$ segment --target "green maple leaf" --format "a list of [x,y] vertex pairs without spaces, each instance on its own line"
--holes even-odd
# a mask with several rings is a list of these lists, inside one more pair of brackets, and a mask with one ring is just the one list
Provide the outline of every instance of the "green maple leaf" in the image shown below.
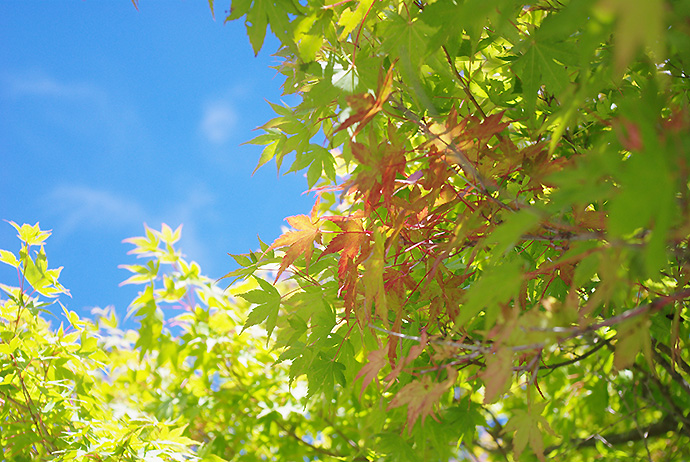
[[426,6],[420,16],[423,21],[437,30],[431,38],[429,51],[433,51],[442,45],[454,44],[459,46],[458,38],[462,38],[464,31],[470,38],[472,52],[474,52],[484,27],[496,13],[498,6],[494,3],[482,0],[472,0],[460,2],[452,1],[435,2]]
[[527,113],[533,113],[536,103],[538,90],[543,84],[550,93],[557,95],[563,90],[570,79],[562,60],[569,59],[562,54],[563,44],[553,44],[535,41],[514,64],[513,69],[523,83],[524,92],[523,96],[526,106]]
[[614,366],[617,370],[621,370],[630,367],[634,362],[639,352],[643,350],[648,357],[651,356],[651,349],[649,333],[649,321],[645,316],[641,319],[627,322],[621,325],[618,331],[616,348],[614,354]]
[[516,409],[513,416],[509,421],[504,428],[504,432],[514,432],[514,448],[515,460],[520,460],[521,455],[528,443],[530,447],[539,460],[543,462],[545,460],[542,433],[542,429],[552,434],[555,434],[544,417],[541,415],[546,405],[546,402],[538,404],[532,403],[527,410]]
[[377,434],[376,449],[386,455],[385,456],[384,461],[409,462],[418,462],[421,460],[410,444],[401,436],[397,434],[389,432]]
[[261,322],[266,321],[266,328],[269,337],[274,329],[277,321],[278,313],[280,307],[281,297],[277,289],[270,283],[259,278],[255,278],[262,288],[238,295],[242,298],[251,303],[256,305],[249,314],[243,327],[242,332],[248,328]]
[[230,13],[226,18],[225,22],[237,19],[246,14],[245,23],[247,34],[256,56],[263,46],[267,28],[270,25],[273,32],[283,43],[292,44],[292,28],[288,14],[294,14],[298,13],[296,6],[291,0],[232,0]]
[[339,362],[319,355],[314,360],[307,371],[308,383],[308,396],[312,396],[322,390],[329,401],[332,399],[335,389],[336,382],[342,386],[346,386],[346,381],[344,373],[345,366]]

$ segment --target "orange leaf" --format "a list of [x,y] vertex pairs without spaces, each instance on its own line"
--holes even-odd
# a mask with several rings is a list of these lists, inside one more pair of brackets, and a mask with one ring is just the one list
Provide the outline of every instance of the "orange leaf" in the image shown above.
[[446,380],[442,382],[433,382],[432,378],[428,375],[424,375],[421,380],[416,380],[408,384],[399,391],[389,405],[388,409],[397,407],[407,404],[408,408],[407,423],[409,433],[417,419],[421,416],[423,425],[426,416],[433,415],[434,406],[448,389],[454,384],[457,376],[457,371],[449,367],[446,368],[448,376]]
[[348,117],[338,128],[335,132],[343,130],[358,122],[359,124],[352,136],[356,136],[361,130],[377,113],[381,111],[385,102],[386,102],[392,91],[393,72],[394,66],[391,65],[385,76],[381,73],[379,76],[379,85],[376,99],[369,93],[351,96],[347,98],[349,105],[352,109],[353,114]]
[[504,110],[502,112],[491,115],[484,119],[479,126],[473,127],[472,134],[481,140],[489,140],[491,137],[505,129],[509,124],[509,122],[502,123],[500,122],[505,112]]
[[495,402],[503,393],[507,391],[511,383],[512,369],[512,351],[506,348],[502,348],[495,353],[486,357],[486,368],[482,375],[485,386],[484,403],[489,404]]
[[319,226],[319,220],[314,221],[309,217],[305,215],[295,215],[287,218],[288,223],[297,231],[288,231],[276,239],[267,250],[290,246],[283,257],[278,273],[276,277],[276,281],[288,266],[289,267],[299,256],[304,255],[305,257],[307,272],[309,265],[311,256],[313,252],[313,246],[314,242],[321,242],[321,232]]
[[426,331],[423,331],[421,337],[420,343],[411,347],[407,357],[397,363],[396,367],[385,377],[385,380],[389,382],[386,388],[388,388],[399,375],[402,372],[403,368],[412,363],[423,352],[426,347],[427,341],[427,335]]
[[605,212],[602,211],[586,210],[580,213],[576,213],[574,217],[578,225],[585,228],[595,230],[606,230],[607,218],[608,218]]
[[364,391],[377,375],[380,370],[385,366],[387,349],[385,346],[377,350],[373,351],[367,356],[368,362],[360,371],[355,378],[357,381],[360,377],[364,377],[360,393],[360,400]]
[[[364,94],[354,95],[347,97],[348,104],[352,111],[352,114],[337,128],[336,132],[347,128],[356,123],[360,123],[362,128],[373,116],[377,111],[372,114],[370,113],[374,110],[375,104],[374,97],[368,93]],[[359,132],[359,126],[357,130]]]

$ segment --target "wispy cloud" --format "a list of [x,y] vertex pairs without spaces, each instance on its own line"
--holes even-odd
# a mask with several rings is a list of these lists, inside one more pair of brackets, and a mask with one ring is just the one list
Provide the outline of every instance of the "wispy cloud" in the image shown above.
[[[152,211],[135,198],[102,189],[81,185],[62,185],[55,188],[44,197],[43,203],[50,205],[50,211],[57,219],[57,226],[61,235],[66,237],[80,231],[106,233],[143,232],[143,222],[158,230],[162,222],[174,228],[183,223],[182,240],[180,244],[185,254],[192,259],[202,262],[208,261],[209,255],[203,231],[209,220],[213,220],[213,207],[216,198],[202,185],[191,190],[181,201],[171,204],[162,210]],[[128,234],[119,237],[132,237]]]
[[143,123],[134,106],[127,103],[127,99],[113,95],[109,88],[94,81],[61,79],[46,73],[34,71],[30,72],[0,73],[0,96],[7,101],[7,110],[11,118],[14,112],[20,113],[28,111],[35,120],[58,127],[70,136],[77,136],[81,139],[96,139],[106,144],[106,148],[109,153],[126,151],[135,140],[141,138]]
[[202,118],[200,124],[200,130],[206,140],[212,144],[221,145],[227,142],[232,136],[237,124],[238,116],[236,111],[230,102],[224,99],[220,99],[208,103],[204,106]]
[[144,222],[148,216],[143,208],[135,199],[129,198],[103,190],[81,185],[62,185],[56,187],[47,195],[45,203],[50,204],[51,210],[59,216],[61,223],[60,228],[64,234],[69,234],[80,228],[122,227]]
[[157,223],[164,222],[171,224],[184,224],[180,245],[187,256],[202,263],[209,261],[210,255],[207,243],[208,236],[202,236],[204,230],[215,217],[214,210],[216,199],[214,195],[208,191],[207,187],[203,185],[199,185],[188,192],[183,200],[171,206],[169,210],[164,210]]
[[18,98],[29,96],[54,97],[58,98],[79,99],[88,99],[103,103],[107,97],[106,93],[95,85],[84,82],[62,82],[52,77],[41,74],[30,73],[25,75],[15,74],[4,74],[0,77],[3,83],[3,91],[7,97]]

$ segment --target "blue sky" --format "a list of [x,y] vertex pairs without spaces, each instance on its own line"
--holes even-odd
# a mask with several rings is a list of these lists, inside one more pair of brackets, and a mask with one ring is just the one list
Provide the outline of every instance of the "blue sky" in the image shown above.
[[[230,6],[216,1],[216,22],[212,18],[207,2],[199,0],[141,0],[138,12],[128,0],[40,1],[0,1],[0,219],[39,224],[54,231],[46,246],[50,267],[64,266],[61,282],[72,291],[72,298],[61,300],[72,310],[87,314],[92,306],[115,305],[122,314],[138,289],[134,286],[117,287],[129,275],[117,265],[134,261],[122,239],[143,234],[143,222],[158,230],[162,221],[173,227],[183,224],[182,252],[200,264],[205,274],[216,278],[237,267],[227,253],[241,253],[257,247],[257,235],[269,243],[279,235],[286,216],[308,212],[314,200],[303,192],[308,187],[302,174],[278,176],[273,163],[252,174],[262,148],[241,144],[259,134],[252,130],[275,116],[265,100],[279,102],[283,80],[271,66],[279,64],[272,55],[278,43],[268,38],[261,53],[255,58],[241,22],[223,24],[223,12]],[[11,226],[0,221],[0,247],[17,252],[19,242]],[[9,266],[0,265],[0,281],[16,286],[16,275]]]

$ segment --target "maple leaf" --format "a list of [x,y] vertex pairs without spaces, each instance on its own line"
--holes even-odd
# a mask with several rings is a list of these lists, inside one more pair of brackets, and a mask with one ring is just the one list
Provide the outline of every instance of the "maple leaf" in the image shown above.
[[390,206],[392,196],[396,188],[396,180],[398,175],[403,175],[406,165],[405,148],[400,144],[383,141],[373,149],[355,141],[350,143],[352,155],[361,166],[367,167],[361,170],[344,184],[344,188],[355,194],[355,200],[362,195],[365,199],[365,211],[370,211],[378,205],[381,197],[383,195],[386,206]]
[[534,112],[539,88],[544,85],[549,92],[558,95],[565,87],[570,80],[568,72],[563,64],[556,60],[556,56],[561,57],[558,53],[560,49],[557,44],[545,40],[538,42],[533,42],[520,58],[513,63],[513,68],[523,83],[524,91],[523,101],[528,113]]
[[397,378],[404,368],[418,358],[425,349],[427,344],[427,332],[423,330],[421,337],[420,343],[411,347],[408,353],[408,356],[404,358],[396,364],[395,368],[385,377],[385,380],[389,382],[386,388],[390,387],[391,385]]
[[380,164],[381,180],[381,192],[385,200],[386,207],[390,207],[391,199],[396,187],[395,182],[398,174],[403,174],[405,169],[406,161],[403,147],[390,146],[386,153],[385,162]]
[[617,0],[602,0],[601,6],[616,14],[618,18],[614,39],[615,43],[615,63],[616,71],[621,74],[632,59],[638,48],[643,47],[650,49],[656,61],[661,62],[664,54],[663,45],[663,40],[665,32],[664,22],[665,6],[662,0],[637,0],[633,1]]
[[289,246],[282,259],[279,270],[276,277],[276,282],[284,270],[288,267],[301,255],[305,256],[307,273],[313,249],[314,242],[321,243],[321,231],[319,225],[320,220],[311,218],[305,215],[295,215],[287,218],[288,223],[297,231],[289,231],[280,236],[269,246],[268,250]]
[[337,132],[345,129],[356,123],[360,123],[360,127],[357,127],[357,132],[370,118],[369,115],[374,108],[375,102],[374,96],[368,93],[354,95],[346,97],[350,110],[351,108],[352,114],[338,127]]
[[505,110],[489,116],[478,125],[472,128],[470,132],[473,136],[481,140],[489,140],[491,137],[504,130],[510,123],[508,122],[501,123]]
[[603,211],[587,210],[579,212],[574,209],[574,220],[581,227],[594,230],[606,230],[607,214]]
[[514,432],[513,447],[515,456],[515,460],[519,460],[521,455],[528,443],[534,453],[541,462],[545,461],[541,426],[550,433],[555,435],[555,433],[546,420],[541,414],[545,408],[546,402],[539,404],[531,404],[527,411],[520,409],[514,411],[514,414],[504,427],[504,432]]
[[257,289],[238,295],[238,296],[255,305],[254,309],[250,312],[242,329],[242,332],[249,327],[256,325],[266,320],[266,329],[268,333],[267,343],[276,324],[281,301],[281,297],[277,289],[267,282],[260,278],[255,278],[262,289]]
[[421,416],[423,425],[426,417],[433,414],[435,404],[439,401],[442,396],[455,382],[457,375],[457,371],[447,366],[447,379],[442,382],[433,382],[432,378],[428,375],[424,375],[421,380],[414,381],[404,386],[395,396],[389,405],[387,410],[404,405],[408,405],[407,424],[408,432],[411,432],[413,426],[417,419]]
[[334,217],[323,217],[323,219],[334,223],[344,231],[336,235],[329,243],[319,258],[325,255],[340,252],[338,268],[339,289],[338,295],[343,297],[345,304],[345,314],[346,320],[355,306],[356,288],[359,278],[358,269],[358,262],[368,256],[370,252],[370,233],[363,229],[362,222],[358,217]]
[[333,222],[344,231],[336,235],[329,243],[321,255],[322,256],[334,253],[340,252],[339,266],[338,271],[339,277],[343,278],[349,267],[359,253],[362,246],[369,242],[370,238],[368,233],[364,230],[360,219],[354,219],[343,221],[338,221],[326,218]]
[[649,327],[650,323],[648,318],[644,317],[638,320],[638,319],[624,323],[618,328],[616,348],[614,352],[614,360],[613,365],[616,370],[621,370],[629,367],[633,364],[638,353],[642,350],[649,356],[651,354],[650,347]]
[[365,297],[364,315],[368,318],[370,315],[369,309],[373,304],[376,313],[387,326],[388,321],[386,293],[384,287],[384,280],[383,280],[385,261],[385,237],[381,231],[377,229],[374,236],[374,246],[373,251],[364,263],[364,275],[363,281]]
[[363,393],[367,387],[374,379],[378,373],[386,364],[386,359],[387,347],[385,346],[377,350],[370,352],[368,356],[367,355],[368,363],[360,370],[355,379],[356,380],[363,377],[362,386],[360,392],[360,400]]
[[[458,114],[456,108],[453,107],[443,124],[434,122],[429,127],[429,131],[434,137],[431,141],[432,145],[436,147],[440,153],[447,151],[449,146],[458,138],[462,135],[466,128],[470,118],[466,118],[458,121]],[[468,147],[463,145],[461,148]]]
[[489,404],[494,402],[510,387],[512,372],[512,352],[506,348],[502,348],[492,355],[486,356],[486,368],[482,374],[485,386],[484,400],[484,404]]
[[376,114],[382,110],[384,104],[392,92],[393,72],[394,66],[391,65],[386,74],[380,73],[376,99],[373,95],[368,93],[359,95],[354,95],[347,98],[348,103],[353,112],[338,128],[336,132],[346,129],[356,123],[359,124],[353,132],[353,137],[357,135],[361,130]]

